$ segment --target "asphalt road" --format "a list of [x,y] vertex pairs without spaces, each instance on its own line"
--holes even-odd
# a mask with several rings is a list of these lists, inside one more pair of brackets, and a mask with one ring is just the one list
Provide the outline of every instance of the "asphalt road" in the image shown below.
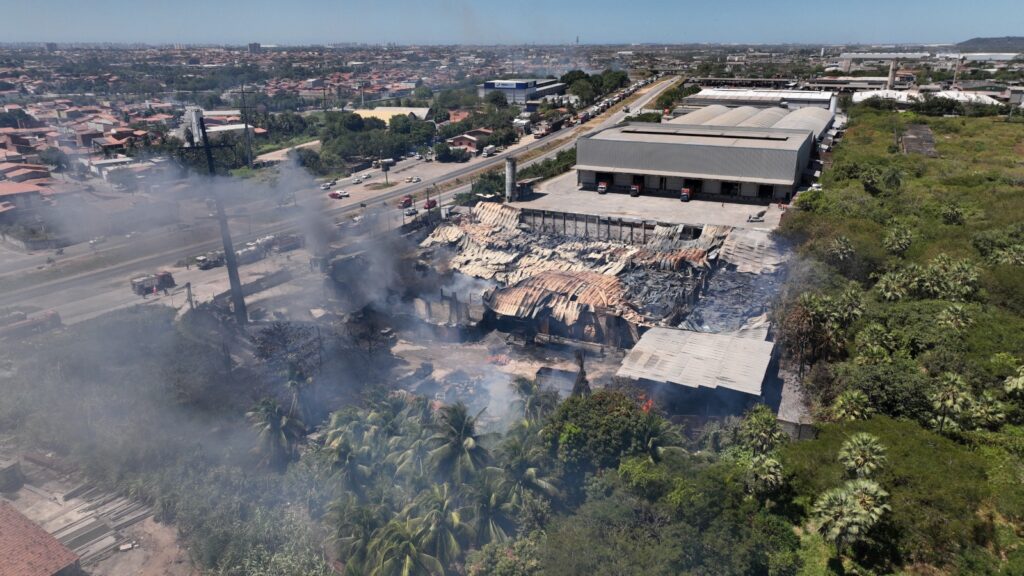
[[[187,230],[170,228],[136,239],[118,238],[101,245],[94,250],[88,247],[74,247],[68,256],[74,259],[65,274],[62,270],[34,270],[27,267],[17,272],[13,289],[4,289],[0,297],[0,307],[19,304],[61,308],[60,302],[78,302],[100,291],[112,290],[123,294],[100,299],[95,305],[115,307],[113,303],[136,298],[128,291],[127,282],[129,277],[170,266],[185,256],[199,254],[222,247],[217,229],[212,223]],[[483,161],[460,166],[440,176],[423,179],[421,183],[396,185],[362,201],[320,210],[320,215],[335,218],[364,209],[361,204],[387,203],[408,194],[418,195],[435,185],[444,184],[479,171],[501,166],[509,155],[519,156],[574,134],[563,143],[532,160],[520,163],[520,168],[542,161],[574,146],[577,137],[620,123],[626,115],[620,108],[599,122],[562,130],[547,137],[500,153]],[[256,237],[293,231],[300,227],[300,216],[294,216],[272,223],[253,227],[250,220],[251,232],[240,233],[237,217],[232,228],[236,247]],[[630,103],[631,109],[637,110],[644,107],[678,79],[670,77],[650,87],[648,91]],[[440,202],[447,202],[457,194],[470,189],[468,184],[441,194]],[[324,191],[303,191],[303,197],[322,196]],[[117,254],[130,250],[136,253],[134,257],[121,258]],[[401,213],[396,209],[393,216],[400,219]]]

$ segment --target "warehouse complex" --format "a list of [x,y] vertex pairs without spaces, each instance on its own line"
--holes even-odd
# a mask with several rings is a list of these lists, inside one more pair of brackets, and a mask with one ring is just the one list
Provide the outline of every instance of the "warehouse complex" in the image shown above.
[[499,92],[505,95],[507,101],[511,104],[525,104],[529,101],[538,100],[546,96],[564,94],[567,86],[554,79],[510,79],[508,80],[491,80],[478,85],[478,96],[482,98],[493,92]]
[[729,107],[749,106],[762,108],[767,107],[779,107],[793,109],[808,107],[824,108],[835,112],[837,104],[837,97],[834,92],[824,91],[752,89],[739,88],[704,88],[698,93],[684,98],[683,103],[684,107],[701,107],[715,105],[721,105]]
[[830,109],[810,106],[793,110],[779,107],[759,108],[744,105],[733,109],[716,103],[661,124],[631,122],[618,125],[581,138],[577,144],[577,182],[585,189],[595,190],[602,182],[610,192],[627,192],[631,186],[640,185],[645,195],[679,195],[681,189],[688,188],[692,198],[727,199],[768,202],[789,200],[804,180],[804,175],[816,153],[817,144],[832,125],[834,114]]

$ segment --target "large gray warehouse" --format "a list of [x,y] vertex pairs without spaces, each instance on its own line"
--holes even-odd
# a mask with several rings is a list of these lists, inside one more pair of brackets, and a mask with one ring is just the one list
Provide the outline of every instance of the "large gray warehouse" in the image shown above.
[[823,108],[836,111],[837,99],[835,92],[825,91],[753,89],[733,88],[704,88],[698,93],[684,98],[683,103],[685,107],[698,107],[719,104],[729,107],[750,106],[761,108],[766,107],[782,107],[790,109],[809,107]]
[[776,200],[788,201],[800,185],[816,151],[817,143],[832,124],[834,114],[828,109],[813,107],[797,109],[740,107],[736,109],[714,104],[663,124],[633,122],[621,124],[581,138],[577,142],[577,181],[586,189],[595,190],[599,183],[606,183],[610,192],[628,192],[631,185],[641,184],[645,194],[678,196],[682,188],[688,188],[694,197],[717,199],[731,198],[765,202]]

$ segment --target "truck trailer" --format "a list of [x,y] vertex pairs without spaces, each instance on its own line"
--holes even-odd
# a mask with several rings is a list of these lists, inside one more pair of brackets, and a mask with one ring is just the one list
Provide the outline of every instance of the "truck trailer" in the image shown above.
[[172,274],[167,271],[161,271],[156,273],[135,278],[130,281],[130,285],[133,292],[138,295],[142,296],[175,287],[176,284]]

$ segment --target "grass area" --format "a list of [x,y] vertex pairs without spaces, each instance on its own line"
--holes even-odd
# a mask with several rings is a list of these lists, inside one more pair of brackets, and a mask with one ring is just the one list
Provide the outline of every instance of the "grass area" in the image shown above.
[[300,135],[282,141],[263,144],[256,148],[256,154],[259,155],[280,150],[291,147],[296,146],[317,140],[319,136],[311,135]]

